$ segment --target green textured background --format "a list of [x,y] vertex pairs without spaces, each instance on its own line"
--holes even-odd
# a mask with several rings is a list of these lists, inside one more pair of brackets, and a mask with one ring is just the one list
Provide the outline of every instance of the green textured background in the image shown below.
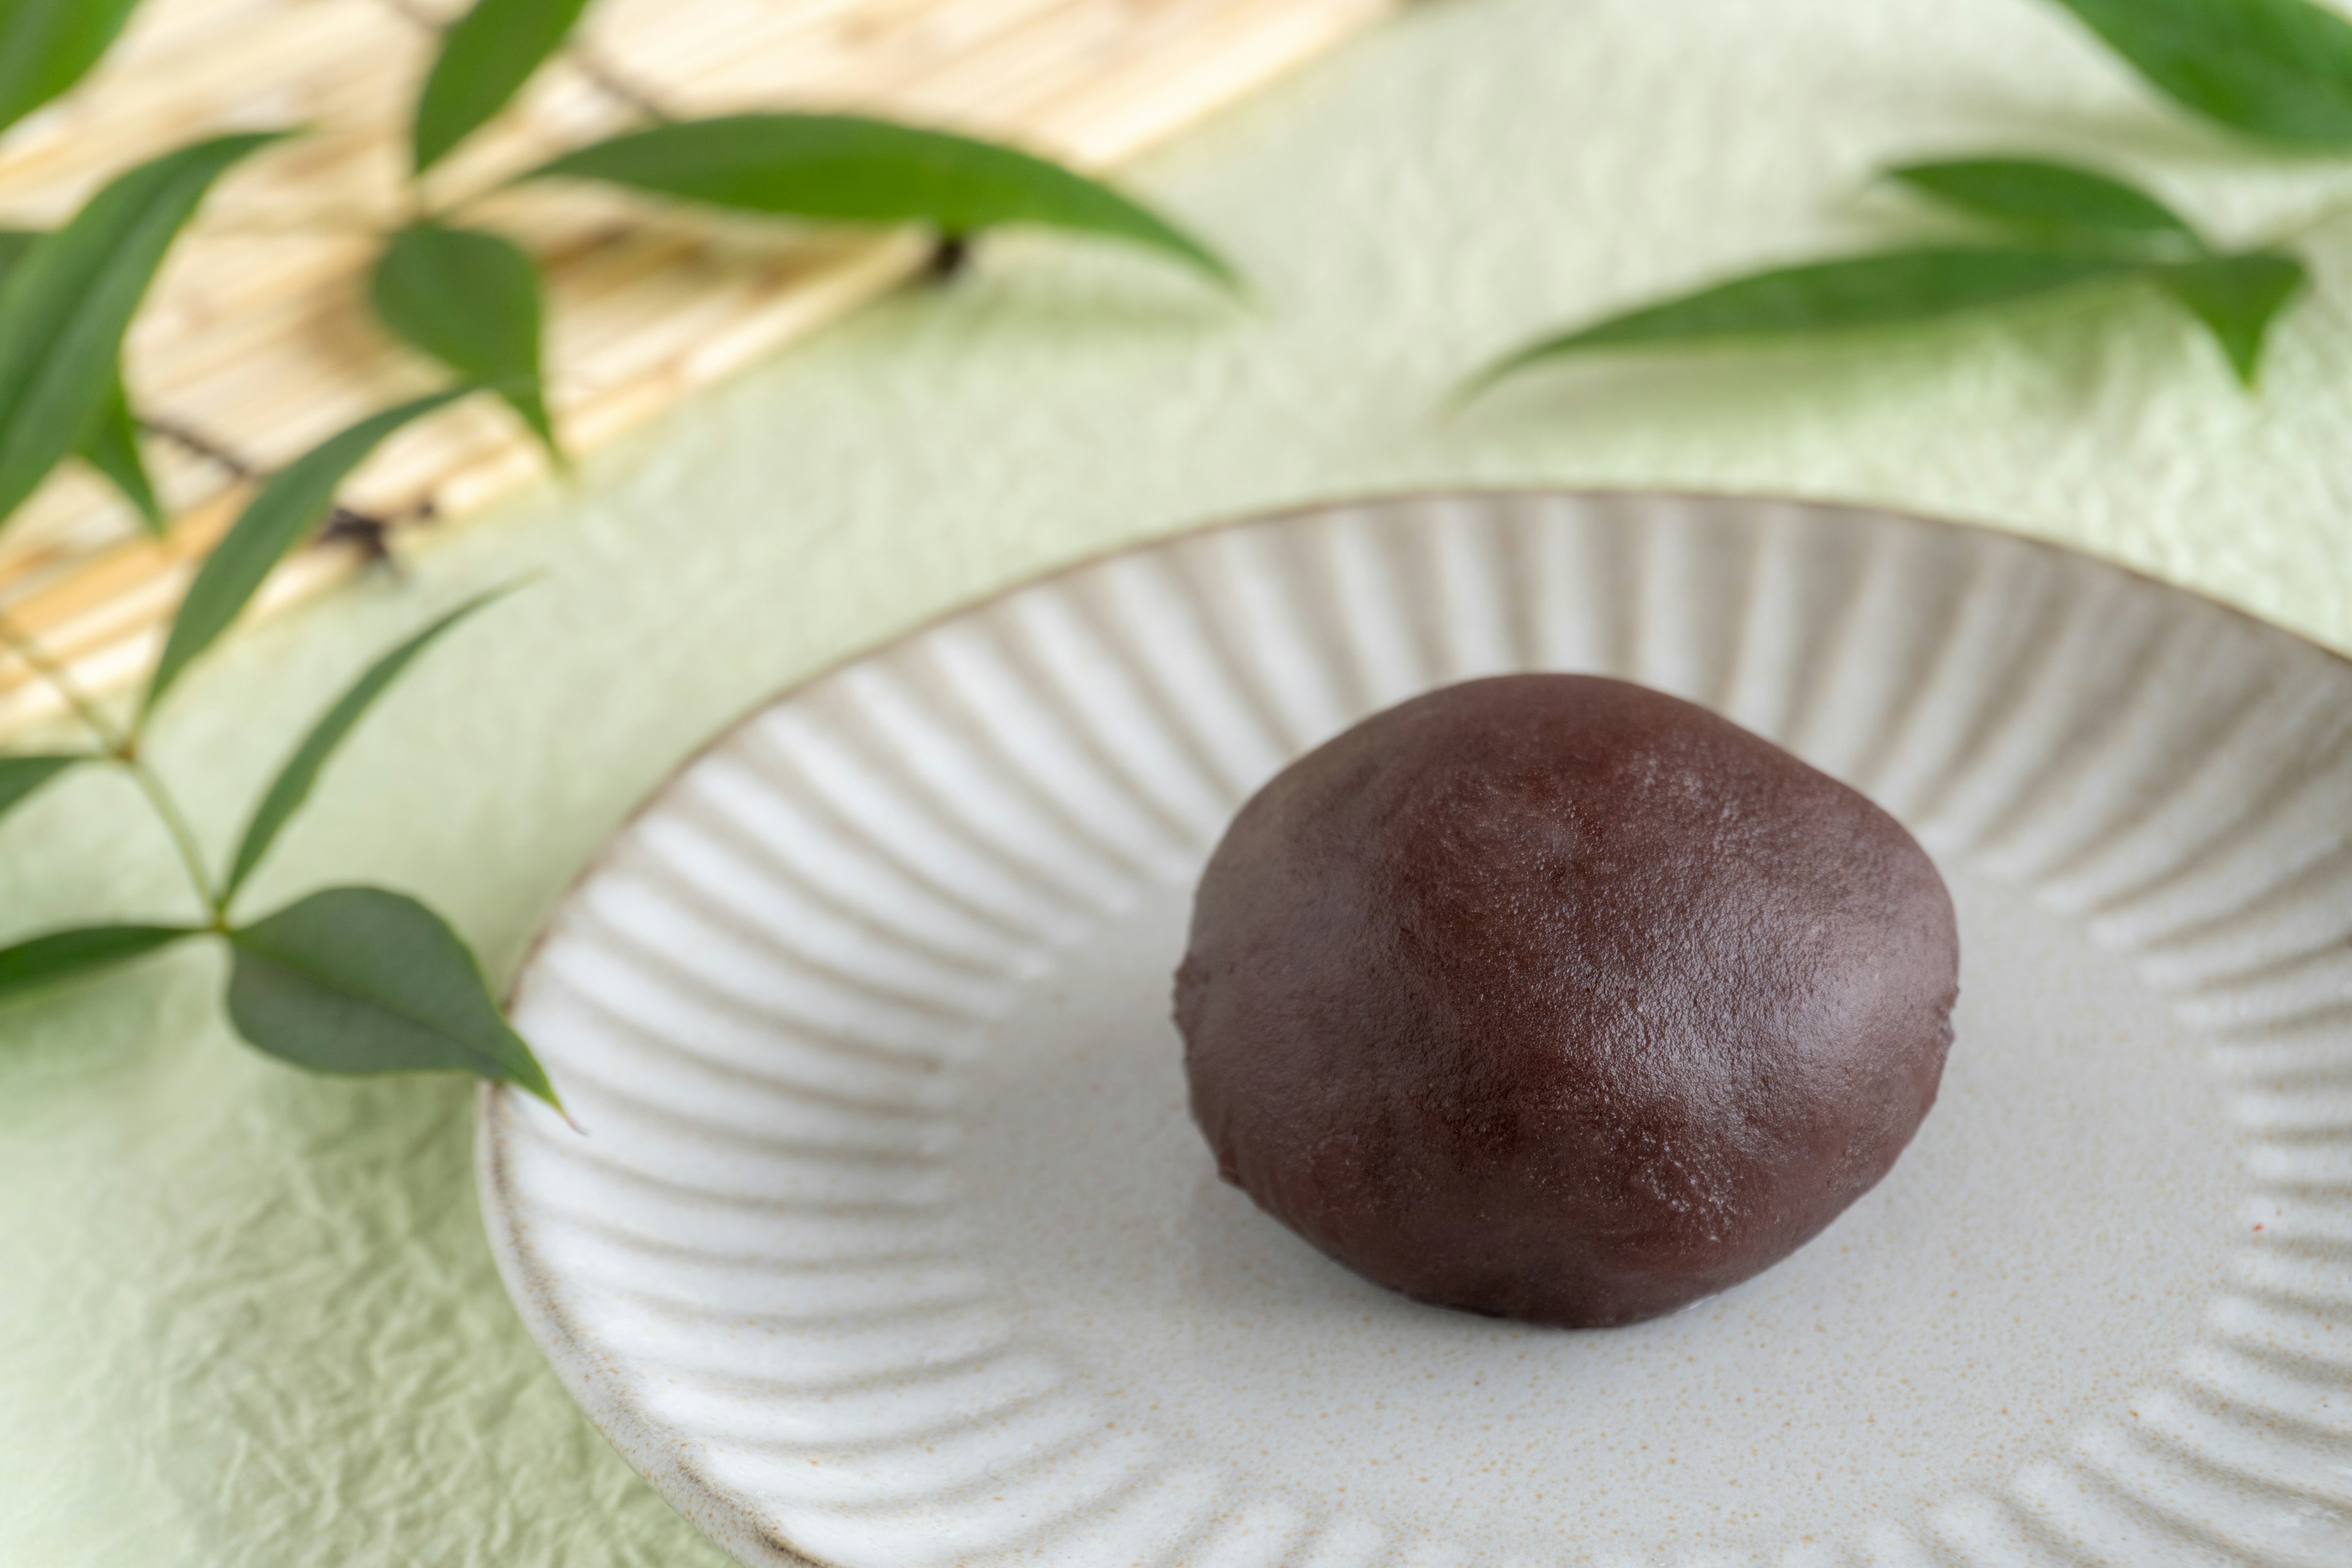
[[[1923,332],[1837,351],[1599,368],[1527,384],[1453,424],[1431,412],[1452,381],[1486,354],[1551,323],[1731,268],[1898,234],[1908,209],[1867,184],[1874,165],[1927,153],[2024,146],[2096,156],[2140,174],[2225,237],[2258,234],[2352,188],[2352,164],[2266,159],[2170,115],[2041,0],[1436,0],[1195,133],[1133,174],[1133,184],[1231,251],[1259,287],[1247,311],[1118,251],[1014,237],[952,292],[905,294],[595,458],[576,491],[543,489],[416,557],[404,582],[379,578],[245,635],[190,679],[153,746],[219,847],[300,725],[374,651],[476,587],[536,569],[546,580],[458,634],[412,675],[346,752],[256,889],[259,906],[327,880],[374,879],[428,897],[506,973],[552,898],[625,810],[702,739],[772,689],[957,602],[1077,555],[1235,511],[1341,492],[1448,482],[1653,483],[1872,500],[1984,520],[2066,541],[2196,586],[2340,646],[2352,550],[2352,224],[2315,244],[2318,289],[2283,322],[2262,396],[2238,394],[2209,343],[2155,302]],[[113,981],[0,1010],[0,1561],[14,1565],[718,1564],[579,1417],[507,1308],[473,1209],[468,1090],[454,1081],[330,1084],[267,1065],[215,1021],[216,956],[190,950]],[[0,833],[5,933],[90,916],[178,913],[173,864],[125,785],[92,776],[46,794]]]

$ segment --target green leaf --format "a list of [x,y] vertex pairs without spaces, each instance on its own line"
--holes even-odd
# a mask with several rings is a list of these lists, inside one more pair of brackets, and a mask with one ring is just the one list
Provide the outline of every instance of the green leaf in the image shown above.
[[1911,250],[1798,266],[1755,274],[1615,316],[1535,343],[1498,362],[1470,384],[1473,393],[1538,362],[1594,351],[1750,342],[1924,322],[2137,273],[2137,263],[2078,252],[1967,248]]
[[198,928],[171,926],[115,925],[64,930],[0,949],[0,999],[53,984],[95,970],[132,960],[200,932]]
[[2026,232],[2042,240],[2193,255],[2205,251],[2204,243],[2190,226],[2153,196],[2109,176],[2074,166],[2034,159],[1990,158],[1923,163],[1889,169],[1889,175],[1949,205]]
[[367,416],[327,439],[272,475],[201,567],[181,604],[142,703],[142,711],[152,710],[185,668],[229,626],[278,562],[318,526],[331,506],[335,491],[350,472],[394,430],[473,390],[462,387],[447,389]]
[[265,857],[278,833],[304,803],[327,761],[370,707],[420,653],[465,617],[511,590],[502,586],[469,599],[383,656],[326,712],[282,768],[249,821],[221,897],[226,904]]
[[[77,447],[78,453],[114,486],[133,508],[150,532],[161,535],[167,523],[136,444],[136,426],[118,374],[91,426]],[[0,280],[40,237],[37,231],[0,229]]]
[[168,153],[119,176],[99,193],[62,228],[38,238],[0,282],[0,520],[11,513],[88,432],[116,380],[116,363],[122,334],[171,242],[215,178],[233,163],[276,138],[267,133],[217,138]]
[[0,0],[0,128],[5,128],[68,89],[103,57],[136,5],[138,0]]
[[2307,0],[2058,0],[2155,86],[2189,110],[2242,132],[2280,142],[2323,147],[2352,147],[2352,25],[2334,11]]
[[446,32],[440,52],[419,96],[413,126],[413,168],[420,174],[500,110],[538,68],[560,47],[584,8],[587,0],[479,0]]
[[543,399],[541,380],[541,295],[538,273],[527,255],[501,237],[422,223],[402,230],[389,242],[373,275],[372,298],[376,313],[395,333],[471,380],[498,390],[560,464],[562,459]]
[[77,447],[79,454],[112,484],[131,505],[151,534],[160,536],[166,531],[166,520],[137,445],[137,428],[118,374],[110,385],[97,415]]
[[2266,332],[2278,313],[2304,286],[2307,275],[2300,260],[2274,252],[2210,258],[2154,269],[2150,275],[2169,295],[2192,312],[2213,334],[2242,383],[2251,387],[2256,380]]
[[0,755],[0,816],[6,813],[62,772],[90,758],[86,754]]
[[532,1052],[502,1018],[468,950],[438,915],[413,899],[376,888],[346,887],[317,892],[252,925],[229,932],[235,958],[226,999],[230,1019],[243,1037],[269,1055],[317,1071],[348,1076],[453,1069],[520,1087],[553,1105],[558,1102]]
[[768,112],[680,122],[630,132],[567,154],[523,176],[578,176],[751,213],[870,223],[925,222],[944,235],[963,236],[997,225],[1022,222],[1114,237],[1155,248],[1232,288],[1236,274],[1213,252],[1148,209],[1098,183],[1017,150],[940,132],[847,116]]
[[[77,447],[79,453],[113,484],[133,508],[151,533],[162,534],[166,521],[136,445],[136,426],[118,374],[95,418]],[[41,236],[37,231],[0,229],[0,280]]]

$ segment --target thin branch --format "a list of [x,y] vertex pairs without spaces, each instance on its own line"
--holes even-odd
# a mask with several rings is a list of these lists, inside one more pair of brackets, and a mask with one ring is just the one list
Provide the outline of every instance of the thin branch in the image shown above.
[[582,75],[622,105],[657,124],[676,123],[678,117],[668,110],[658,100],[614,69],[601,53],[583,41],[574,42],[565,50],[567,58]]
[[[434,500],[429,495],[405,509],[383,517],[336,505],[317,536],[321,543],[349,542],[356,545],[371,563],[389,561],[387,540],[391,528],[403,521],[430,520],[437,510]],[[142,429],[214,464],[240,483],[260,483],[269,477],[265,471],[199,431],[168,419],[142,416],[137,422]]]
[[42,650],[37,641],[16,627],[5,616],[0,616],[0,638],[15,655],[46,682],[111,754],[121,758],[130,743],[127,735],[110,721],[92,700],[83,693],[64,667]]
[[931,254],[926,264],[926,275],[932,282],[943,284],[953,281],[968,269],[971,258],[972,237],[960,233],[943,233],[936,237]]
[[215,889],[194,833],[158,774],[133,752],[121,758],[172,838],[194,886],[216,928],[224,921],[223,901]]
[[173,841],[201,901],[216,927],[222,922],[223,910],[194,831],[158,774],[138,755],[136,737],[116,726],[79,688],[64,667],[41,649],[37,640],[0,616],[0,641],[35,671],[99,739],[111,760],[128,769]]
[[386,567],[397,578],[401,571],[389,545],[393,531],[400,524],[429,522],[438,515],[437,502],[429,493],[408,506],[388,514],[365,513],[340,504],[335,504],[314,539],[319,545],[349,545],[357,551],[366,567]]
[[266,477],[257,467],[200,431],[172,419],[142,414],[135,421],[142,429],[212,464],[240,482],[255,482]]

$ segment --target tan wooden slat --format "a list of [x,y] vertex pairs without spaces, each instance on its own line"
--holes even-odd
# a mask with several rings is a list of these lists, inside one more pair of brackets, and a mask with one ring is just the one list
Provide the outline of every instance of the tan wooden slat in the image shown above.
[[[582,186],[499,186],[562,149],[638,122],[614,81],[678,114],[783,107],[858,109],[1008,138],[1092,167],[1109,167],[1374,21],[1403,0],[602,0],[576,51],[550,64],[513,106],[424,182],[424,201],[507,234],[533,253],[549,279],[549,400],[568,444],[583,451],[911,277],[928,255],[919,237],[750,226]],[[389,339],[364,310],[365,276],[382,230],[406,214],[407,110],[432,48],[431,21],[462,10],[462,0],[149,0],[110,58],[76,91],[0,136],[0,225],[55,224],[115,172],[172,146],[232,129],[301,124],[309,132],[231,173],[173,252],[126,345],[126,378],[140,409],[260,468],[278,464],[361,413],[431,384],[437,373]],[[152,436],[144,444],[175,521],[167,540],[148,541],[110,491],[68,464],[0,533],[0,609],[94,689],[122,686],[145,668],[181,586],[249,491],[220,466]],[[353,477],[349,503],[393,518],[428,508],[442,529],[540,472],[541,458],[509,414],[478,399],[404,430]],[[356,552],[320,546],[288,563],[264,593],[262,608],[320,590],[350,571]],[[57,702],[18,663],[0,655],[0,731],[55,712]]]

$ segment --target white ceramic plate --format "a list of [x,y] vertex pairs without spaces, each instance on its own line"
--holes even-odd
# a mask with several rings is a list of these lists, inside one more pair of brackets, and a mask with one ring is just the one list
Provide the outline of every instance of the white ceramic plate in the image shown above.
[[[1084,566],[950,619],[785,696],[695,760],[616,837],[562,904],[518,985],[517,1017],[591,1137],[511,1093],[485,1099],[478,1156],[488,1228],[517,1305],[568,1385],[633,1465],[746,1564],[2352,1564],[2352,667],[2285,634],[2109,566],[2000,534],[1861,510],[1748,500],[1533,494],[1402,500],[1326,508],[1227,528]],[[1168,992],[1197,868],[1236,805],[1281,764],[1361,716],[1436,684],[1523,668],[1612,672],[1706,703],[1865,790],[1910,824],[1943,866],[1962,915],[1964,993],[1942,1101],[1892,1176],[1792,1260],[1679,1316],[1612,1331],[1534,1330],[1415,1307],[1342,1272],[1220,1184],[1187,1116]]]

